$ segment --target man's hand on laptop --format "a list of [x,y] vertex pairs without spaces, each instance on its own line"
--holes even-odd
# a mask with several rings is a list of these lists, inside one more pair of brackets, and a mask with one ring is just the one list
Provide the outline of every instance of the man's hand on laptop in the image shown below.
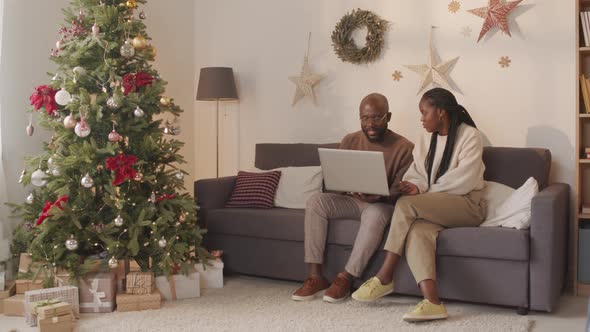
[[378,201],[382,197],[378,195],[373,195],[358,193],[354,193],[351,195],[357,199],[367,203],[374,203]]
[[399,184],[399,188],[403,195],[416,195],[420,193],[418,187],[412,183],[407,181],[400,181]]

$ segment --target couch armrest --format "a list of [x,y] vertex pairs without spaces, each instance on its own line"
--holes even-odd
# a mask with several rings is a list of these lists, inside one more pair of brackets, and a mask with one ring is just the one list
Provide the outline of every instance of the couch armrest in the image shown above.
[[195,181],[194,185],[195,199],[197,206],[201,209],[207,210],[223,208],[226,202],[230,197],[236,182],[236,176],[229,176],[231,177],[226,177],[206,179]]
[[532,210],[530,234],[530,309],[550,312],[555,309],[563,286],[566,269],[567,256],[567,233],[569,221],[569,185],[561,183],[555,183],[541,191],[532,199]]

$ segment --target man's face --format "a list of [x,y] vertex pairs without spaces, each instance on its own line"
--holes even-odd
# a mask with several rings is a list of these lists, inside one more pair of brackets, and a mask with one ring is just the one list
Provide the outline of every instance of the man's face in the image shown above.
[[369,102],[361,106],[360,112],[361,128],[363,132],[370,142],[379,142],[383,140],[383,137],[388,127],[388,123],[390,119],[391,114],[380,108],[373,103]]

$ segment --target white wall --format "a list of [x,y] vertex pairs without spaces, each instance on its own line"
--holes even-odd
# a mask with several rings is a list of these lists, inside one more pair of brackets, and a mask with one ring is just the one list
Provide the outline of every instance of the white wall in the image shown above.
[[[28,137],[25,132],[28,119],[26,111],[29,107],[28,98],[33,91],[34,86],[47,83],[51,79],[44,73],[55,70],[55,65],[49,59],[49,52],[59,37],[57,31],[63,19],[61,9],[69,4],[70,0],[36,1],[6,0],[2,44],[2,60],[0,70],[0,91],[2,105],[1,122],[2,145],[6,169],[8,202],[23,202],[27,192],[18,182],[25,155],[35,155],[41,152],[42,142],[48,140],[50,135],[37,126],[33,137]],[[159,71],[161,77],[169,82],[167,95],[186,111],[181,118],[183,129],[179,139],[188,143],[181,152],[189,164],[182,167],[191,173],[194,167],[193,124],[194,68],[193,54],[194,32],[193,24],[194,0],[175,0],[172,7],[168,2],[152,0],[146,8],[148,31],[158,51],[155,66]],[[184,178],[188,191],[192,193],[192,175]]]
[[[461,58],[450,75],[464,93],[455,95],[470,112],[491,146],[542,147],[551,149],[554,161],[552,171],[553,180],[574,183],[575,96],[575,28],[574,1],[528,0],[516,10],[511,23],[512,39],[498,32],[475,44],[483,21],[464,10],[487,5],[487,1],[463,1],[461,11],[455,15],[447,11],[448,1],[432,0],[411,1],[401,0],[285,1],[263,0],[222,0],[214,1],[198,0],[196,7],[196,68],[220,65],[234,67],[241,101],[226,105],[222,134],[225,140],[222,145],[224,174],[233,174],[238,168],[247,169],[253,165],[254,147],[257,142],[337,142],[346,133],[358,129],[358,102],[369,92],[380,92],[388,96],[393,114],[391,128],[413,140],[421,130],[417,109],[419,77],[405,68],[403,64],[421,64],[427,61],[429,29],[435,24],[435,43],[442,59]],[[330,36],[335,25],[344,13],[358,7],[372,11],[393,23],[386,37],[386,48],[381,59],[372,64],[359,66],[341,62],[333,52]],[[196,103],[196,179],[214,175],[214,104]],[[306,51],[307,35],[312,31],[310,63],[313,70],[328,76],[315,87],[318,100],[318,107],[306,100],[291,108],[294,86],[286,77],[298,74]],[[499,68],[498,61],[501,56],[510,56],[513,64],[507,69]],[[473,29],[472,37],[466,39],[459,33],[466,24]],[[395,70],[401,70],[404,77],[400,82],[393,82],[390,74]]]

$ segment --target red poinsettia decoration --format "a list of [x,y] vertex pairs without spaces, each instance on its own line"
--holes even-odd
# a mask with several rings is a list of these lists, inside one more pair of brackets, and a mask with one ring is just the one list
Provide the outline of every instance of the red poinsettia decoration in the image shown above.
[[106,167],[108,170],[115,171],[115,178],[112,184],[116,186],[122,183],[129,178],[134,178],[136,174],[136,170],[133,167],[137,161],[137,157],[130,155],[120,154],[115,157],[109,157],[106,161]]
[[139,72],[135,74],[131,73],[127,74],[123,77],[122,82],[124,89],[124,95],[128,95],[130,92],[134,92],[139,88],[145,86],[152,85],[154,78],[147,73],[143,72]]
[[155,203],[157,204],[162,201],[165,200],[169,199],[173,199],[177,196],[174,193],[172,194],[164,194],[160,196],[157,198]]
[[37,226],[41,225],[44,221],[46,219],[53,216],[49,214],[49,210],[54,206],[60,209],[60,210],[64,210],[62,204],[67,202],[69,198],[67,195],[64,195],[60,197],[53,203],[50,200],[46,201],[43,209],[41,214],[38,219],[36,223]]
[[34,108],[37,112],[41,107],[45,107],[45,109],[48,115],[54,115],[57,109],[57,105],[55,101],[55,95],[58,91],[46,85],[42,85],[35,88],[35,92],[30,96],[30,103]]

